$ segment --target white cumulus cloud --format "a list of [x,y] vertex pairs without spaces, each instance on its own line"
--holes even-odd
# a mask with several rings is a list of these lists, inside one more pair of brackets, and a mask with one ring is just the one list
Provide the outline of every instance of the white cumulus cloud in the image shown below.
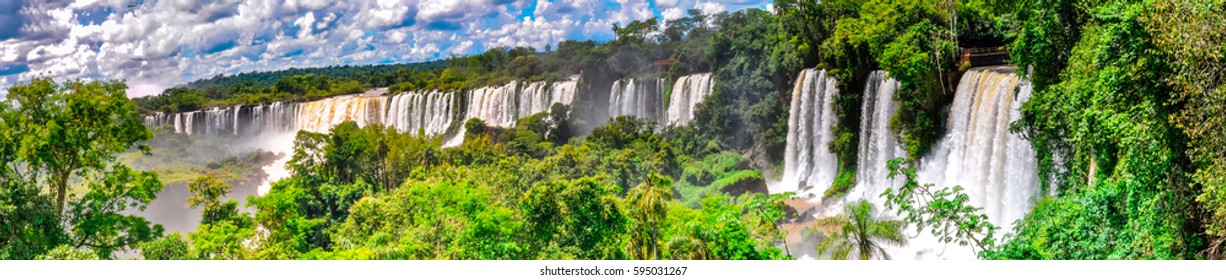
[[766,6],[769,1],[617,0],[364,0],[347,1],[315,0],[47,0],[0,4],[0,15],[11,20],[0,20],[0,27],[15,26],[0,31],[0,97],[10,85],[37,77],[64,79],[124,79],[130,84],[130,95],[147,95],[194,80],[222,74],[344,64],[373,64],[415,62],[476,53],[492,47],[530,46],[539,49],[566,39],[612,40],[611,26],[654,17],[673,19],[683,16],[685,11],[694,8],[709,12]]

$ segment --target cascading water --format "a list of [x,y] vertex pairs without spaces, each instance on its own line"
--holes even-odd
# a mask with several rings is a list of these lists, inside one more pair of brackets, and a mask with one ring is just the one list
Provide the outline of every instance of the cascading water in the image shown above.
[[709,73],[702,73],[683,76],[678,79],[673,86],[671,95],[669,101],[667,113],[667,125],[684,125],[694,118],[694,107],[711,93],[712,83],[712,75]]
[[577,80],[568,80],[552,83],[541,81],[529,83],[519,94],[520,100],[518,106],[518,118],[526,117],[537,113],[549,111],[552,105],[556,103],[570,104],[574,97],[577,87]]
[[385,124],[403,132],[414,133],[423,132],[428,135],[437,135],[445,133],[452,125],[458,110],[454,110],[456,93],[452,92],[430,91],[426,92],[414,92],[392,96],[389,101]]
[[[529,83],[525,86],[519,87],[516,81],[503,86],[495,86],[478,88],[469,93],[466,113],[464,119],[478,118],[485,121],[487,125],[505,127],[512,127],[520,119],[537,113],[549,111],[553,104],[560,103],[569,105],[574,99],[577,91],[579,75],[575,75],[568,80],[552,82],[541,81]],[[443,147],[452,147],[462,145],[465,129],[461,123],[459,132],[444,142]]]
[[539,112],[545,111],[548,105],[546,104],[551,104],[548,99],[553,96],[551,94],[547,89],[549,84],[545,82],[531,82],[522,91],[520,95],[520,101],[517,114],[520,116],[527,116]]
[[897,108],[894,99],[894,95],[900,85],[898,81],[888,77],[888,73],[884,71],[874,71],[869,76],[866,82],[861,109],[858,155],[856,172],[857,176],[856,186],[847,197],[874,200],[887,188],[900,185],[901,181],[888,179],[889,170],[887,164],[889,160],[907,156],[898,141],[897,135],[889,129],[889,124]]
[[[959,83],[954,102],[951,106],[947,133],[920,162],[917,179],[921,183],[943,187],[962,186],[970,199],[972,205],[983,209],[991,223],[1006,229],[997,233],[998,238],[1009,232],[1013,223],[1029,212],[1040,189],[1034,153],[1030,143],[1008,129],[1009,124],[1020,118],[1020,105],[1030,97],[1031,88],[1028,82],[1019,79],[1012,66],[973,68],[966,72]],[[892,100],[899,84],[882,71],[872,72],[867,81],[862,105],[859,156],[857,163],[857,185],[846,195],[833,201],[813,202],[818,207],[817,216],[837,215],[842,209],[842,205],[855,200],[865,199],[872,203],[882,216],[893,216],[893,211],[884,211],[884,199],[879,196],[885,189],[899,185],[901,181],[888,179],[887,160],[906,156],[895,135],[887,126],[898,105]],[[829,139],[819,134],[829,134],[829,130],[813,120],[826,114],[814,112],[823,95],[806,93],[818,90],[812,81],[816,71],[806,69],[798,79],[792,103],[783,185],[772,192],[791,191],[799,182],[821,180],[822,184],[807,183],[817,189],[829,188],[825,175],[836,171],[834,166],[814,155],[814,151],[824,152]],[[976,257],[972,248],[942,243],[926,230],[910,240],[908,246],[887,248],[887,253],[896,259],[927,258],[969,259]],[[910,227],[906,233],[915,234],[915,227]],[[815,168],[820,163],[828,166]]]
[[[948,132],[920,162],[916,180],[922,184],[932,184],[937,188],[961,186],[969,197],[971,205],[982,209],[991,223],[1005,230],[996,232],[998,238],[1010,232],[1013,222],[1023,217],[1033,206],[1032,199],[1039,195],[1035,156],[1030,143],[1016,134],[1009,132],[1009,124],[1020,119],[1020,105],[1030,98],[1031,87],[1028,82],[1020,80],[1012,66],[1002,66],[970,69],[961,78],[947,121]],[[862,198],[867,199],[880,209],[885,204],[880,194],[887,188],[899,185],[902,181],[886,179],[888,172],[883,163],[891,158],[905,156],[894,139],[867,137],[877,130],[893,135],[885,128],[875,126],[863,119],[862,126],[858,184],[855,191],[840,203]],[[908,247],[886,249],[895,258],[912,258],[975,259],[974,248],[943,243],[925,230],[918,236],[909,240]],[[880,88],[877,95],[866,94],[864,111],[868,117],[870,98],[877,98],[874,117],[892,116],[895,106],[880,101],[888,96]],[[883,124],[889,122],[879,119],[871,121]],[[913,226],[906,229],[910,233],[916,232]],[[880,213],[886,217],[894,213]]]
[[[257,139],[253,147],[287,155],[292,152],[294,134],[299,130],[323,133],[345,121],[354,121],[360,126],[372,124],[386,124],[404,132],[415,133],[423,130],[428,135],[443,135],[456,123],[454,118],[458,112],[455,108],[457,94],[453,92],[413,92],[388,96],[386,89],[375,89],[362,94],[339,96],[309,102],[295,103],[276,102],[268,104],[222,108],[212,108],[201,111],[166,114],[160,113],[145,117],[146,124],[150,126],[172,125],[177,133],[215,136],[228,134]],[[260,195],[268,191],[268,183],[285,177],[289,174],[283,167],[289,156],[285,156],[264,169],[269,176],[259,190]]]
[[382,95],[387,91],[373,91],[363,94],[339,96],[309,102],[289,103],[275,102],[271,104],[222,108],[212,108],[201,111],[168,114],[158,113],[144,118],[148,126],[174,125],[176,133],[207,135],[238,134],[249,135],[271,132],[294,132],[298,130],[317,132],[326,132],[334,126],[345,121],[354,121],[360,126],[372,124],[385,124],[406,132],[414,133],[423,128],[428,135],[444,134],[451,127],[455,114],[456,93],[450,92],[412,92],[390,96]]
[[[516,81],[503,86],[484,87],[469,91],[466,105],[457,99],[462,97],[456,92],[426,91],[411,92],[389,96],[386,89],[375,89],[362,94],[338,96],[315,101],[296,103],[276,102],[264,105],[235,106],[169,114],[158,113],[145,117],[145,123],[150,126],[172,125],[177,133],[204,135],[253,135],[273,132],[292,133],[301,130],[316,132],[326,132],[332,127],[344,121],[355,121],[360,126],[371,124],[384,124],[406,133],[423,132],[427,135],[443,135],[453,131],[443,146],[457,146],[463,141],[462,120],[469,118],[479,118],[494,126],[511,127],[520,118],[549,110],[554,103],[571,104],[577,92],[578,76],[573,76],[568,80],[553,82],[532,82],[521,88]],[[452,127],[457,127],[462,130],[455,133]],[[463,112],[464,118],[455,118]]]
[[280,131],[289,129],[292,121],[295,117],[296,104],[290,104],[290,111],[286,111],[284,105],[280,102],[276,102],[266,105],[244,106],[240,105],[226,108],[212,108],[201,111],[186,112],[169,114],[159,113],[144,117],[145,125],[153,127],[167,125],[173,126],[176,133],[181,133],[191,135],[209,135],[213,136],[227,134],[233,135],[252,134],[273,129]]
[[469,93],[469,105],[467,111],[466,119],[471,118],[477,118],[485,121],[487,125],[506,127],[512,126],[516,120],[517,107],[515,101],[515,96],[518,85],[518,82],[512,82],[503,86],[484,87],[475,89]]
[[554,103],[571,104],[574,100],[578,90],[579,75],[574,75],[568,80],[555,82],[551,88],[550,95],[551,93],[551,103],[546,108]]
[[382,123],[382,114],[385,98],[381,96],[339,96],[316,101],[297,104],[296,109],[297,129],[322,133],[345,121],[354,121],[360,126],[376,123]]
[[1009,125],[1020,118],[1020,106],[1031,96],[1031,87],[1027,81],[1020,81],[1013,66],[974,68],[966,72],[959,83],[956,97],[950,109],[948,124],[948,134],[935,145],[929,155],[922,159],[917,177],[919,181],[944,186],[961,185],[970,197],[972,205],[982,208],[994,225],[1010,230],[1014,221],[1022,218],[1033,207],[1033,201],[1040,193],[1035,155],[1031,144],[1017,134],[1009,132]]
[[785,151],[785,165],[782,186],[777,192],[799,191],[820,196],[831,184],[837,174],[837,157],[828,149],[828,143],[834,139],[832,129],[836,122],[833,109],[834,99],[838,95],[837,80],[827,76],[825,70],[805,69],[799,74],[793,91],[789,119],[789,129]]
[[624,116],[634,116],[646,120],[662,123],[665,117],[664,113],[662,91],[664,84],[664,79],[638,79],[626,78],[613,83],[610,94],[609,117]]
[[[362,94],[339,96],[309,102],[295,103],[276,102],[268,104],[212,108],[200,111],[167,114],[159,113],[144,117],[148,126],[171,125],[177,133],[215,136],[222,135],[253,136],[260,142],[254,147],[288,155],[291,151],[294,135],[299,130],[323,133],[345,121],[354,121],[360,126],[372,124],[384,124],[408,133],[422,132],[431,136],[452,133],[443,146],[458,146],[463,140],[462,119],[457,118],[462,112],[466,118],[480,118],[490,125],[506,127],[513,126],[518,118],[546,111],[555,103],[571,104],[577,92],[578,76],[573,76],[568,80],[553,82],[532,82],[521,88],[516,81],[503,86],[479,88],[468,92],[467,105],[456,99],[462,97],[456,92],[428,91],[411,92],[389,96],[386,89],[375,89]],[[260,195],[268,191],[268,183],[285,177],[288,173],[284,168],[287,156],[264,168],[269,177],[259,190]]]
[[[923,184],[932,184],[938,188],[961,186],[970,199],[970,204],[981,209],[991,223],[1005,230],[996,232],[998,238],[1010,232],[1014,220],[1021,219],[1033,207],[1031,199],[1037,197],[1039,188],[1034,153],[1030,143],[1016,134],[1009,132],[1009,125],[1020,118],[1020,105],[1029,98],[1031,87],[1017,76],[1013,66],[972,68],[962,76],[947,121],[947,133],[920,162],[916,180]],[[938,238],[925,231],[904,248],[890,248],[891,254],[900,258],[975,259],[974,248],[939,242]],[[866,191],[865,196],[877,196],[892,183],[887,181],[885,186],[877,185]],[[884,198],[869,199],[880,208]],[[914,234],[915,227],[906,229]],[[886,174],[872,174],[877,177]]]

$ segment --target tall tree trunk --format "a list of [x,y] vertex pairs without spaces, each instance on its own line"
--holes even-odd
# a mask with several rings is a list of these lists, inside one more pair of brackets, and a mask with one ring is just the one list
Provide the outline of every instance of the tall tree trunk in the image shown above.
[[781,240],[785,248],[785,253],[790,257],[796,258],[792,255],[790,251],[790,247],[787,241],[786,237],[786,233],[785,231],[783,236],[781,236]]
[[658,248],[657,236],[658,234],[658,226],[653,223],[652,226],[651,241],[651,245],[650,247],[652,251],[652,260],[659,260],[660,258]]
[[57,180],[56,185],[53,186],[56,197],[56,213],[59,215],[63,215],[66,201],[67,183],[69,176],[70,172],[62,172]]

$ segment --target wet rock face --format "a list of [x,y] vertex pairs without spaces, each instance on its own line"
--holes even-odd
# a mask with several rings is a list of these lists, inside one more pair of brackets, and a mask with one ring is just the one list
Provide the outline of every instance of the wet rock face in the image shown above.
[[758,193],[768,195],[769,193],[766,183],[763,179],[757,178],[752,178],[738,181],[722,188],[721,190],[731,196],[739,196],[746,193]]

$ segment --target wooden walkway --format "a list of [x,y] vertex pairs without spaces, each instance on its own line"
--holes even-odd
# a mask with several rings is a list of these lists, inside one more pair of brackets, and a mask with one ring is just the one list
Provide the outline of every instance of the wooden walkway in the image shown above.
[[1009,64],[1010,62],[1009,51],[1003,47],[988,47],[984,48],[959,48],[962,63],[969,63],[971,67],[987,66]]

